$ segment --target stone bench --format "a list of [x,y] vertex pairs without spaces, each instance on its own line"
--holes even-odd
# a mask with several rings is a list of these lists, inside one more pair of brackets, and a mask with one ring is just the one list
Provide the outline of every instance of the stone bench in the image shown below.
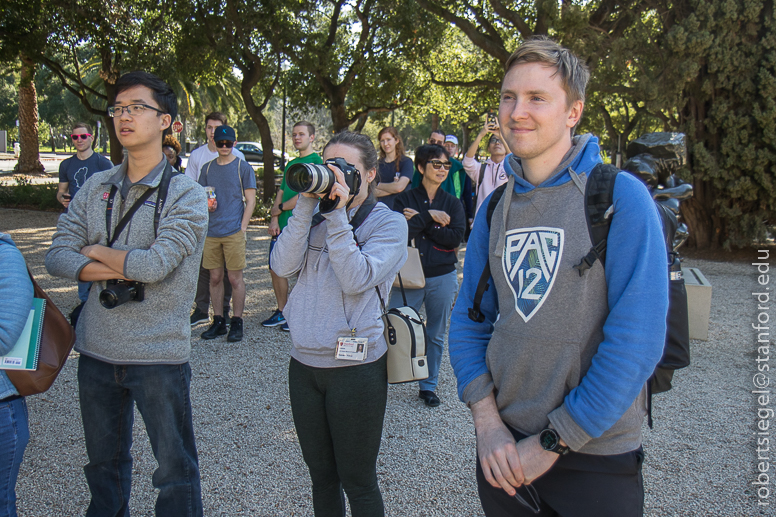
[[689,325],[689,334],[691,339],[708,340],[708,335],[712,290],[712,286],[698,268],[682,268],[683,276],[687,293]]

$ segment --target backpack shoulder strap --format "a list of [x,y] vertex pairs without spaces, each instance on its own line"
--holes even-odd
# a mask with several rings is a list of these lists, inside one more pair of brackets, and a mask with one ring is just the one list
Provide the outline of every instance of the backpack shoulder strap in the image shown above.
[[484,179],[486,167],[487,167],[487,162],[485,162],[481,164],[477,186],[478,191]]
[[[468,311],[468,315],[471,320],[481,324],[484,320],[484,316],[481,312],[481,303],[485,292],[489,287],[488,283],[491,276],[489,261],[486,261],[484,268],[479,280],[473,301],[472,306]],[[507,184],[503,184],[494,191],[487,206],[486,217],[488,230],[490,230],[492,218],[494,212],[505,191]]]
[[620,170],[611,164],[602,164],[598,163],[593,169],[587,179],[585,190],[585,215],[591,241],[593,245],[589,251],[574,268],[578,270],[580,276],[594,265],[596,260],[600,260],[602,265],[605,266],[605,261],[607,241],[613,210],[613,194],[616,177]]

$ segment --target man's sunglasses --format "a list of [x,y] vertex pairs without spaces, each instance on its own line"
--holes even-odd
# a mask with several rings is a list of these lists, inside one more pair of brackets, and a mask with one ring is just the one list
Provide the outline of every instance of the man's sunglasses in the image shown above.
[[448,171],[451,169],[452,163],[448,161],[442,162],[444,161],[438,160],[432,160],[429,162],[435,169],[439,170],[443,168]]
[[73,141],[77,141],[79,139],[86,140],[91,137],[92,137],[92,134],[87,133],[85,134],[71,134],[71,137]]
[[223,140],[219,141],[216,141],[215,144],[217,148],[232,148],[234,145],[234,141],[228,140]]

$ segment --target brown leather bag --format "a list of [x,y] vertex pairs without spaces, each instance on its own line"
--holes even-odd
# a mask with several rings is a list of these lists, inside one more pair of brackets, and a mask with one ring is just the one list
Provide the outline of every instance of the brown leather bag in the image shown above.
[[6,370],[6,374],[21,396],[35,395],[47,391],[54,382],[65,363],[75,343],[75,331],[64,316],[37,283],[28,268],[29,273],[34,289],[34,297],[46,300],[38,366],[35,371],[23,370]]

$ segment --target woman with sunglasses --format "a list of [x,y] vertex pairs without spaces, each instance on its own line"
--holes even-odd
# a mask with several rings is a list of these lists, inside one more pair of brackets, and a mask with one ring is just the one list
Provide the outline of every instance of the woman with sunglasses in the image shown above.
[[[419,249],[421,262],[426,281],[425,287],[421,289],[405,289],[407,303],[417,311],[425,303],[427,324],[427,357],[429,369],[429,378],[419,381],[419,396],[428,407],[436,407],[441,403],[436,390],[447,325],[458,287],[456,266],[457,258],[455,250],[461,243],[465,230],[465,215],[460,200],[440,188],[447,176],[451,167],[450,155],[446,149],[438,145],[423,145],[416,150],[415,164],[422,177],[421,183],[418,187],[399,194],[395,200],[393,209],[405,216],[408,226],[408,242]],[[399,289],[394,287],[391,294],[391,307],[397,307],[403,304],[403,298]]]
[[357,192],[353,196],[341,170],[334,164],[325,165],[337,179],[329,193],[321,195],[337,205],[316,217],[319,195],[302,193],[285,228],[278,238],[271,254],[272,269],[281,277],[300,275],[284,309],[293,345],[289,367],[289,393],[294,421],[301,449],[312,480],[313,509],[316,517],[345,515],[344,491],[348,498],[353,517],[383,517],[384,507],[377,479],[376,468],[387,398],[387,345],[383,335],[382,312],[376,286],[384,300],[396,274],[406,260],[407,225],[402,217],[374,199],[373,193],[377,168],[377,153],[370,139],[363,135],[345,132],[334,135],[323,150],[324,162],[341,157],[362,180]]

